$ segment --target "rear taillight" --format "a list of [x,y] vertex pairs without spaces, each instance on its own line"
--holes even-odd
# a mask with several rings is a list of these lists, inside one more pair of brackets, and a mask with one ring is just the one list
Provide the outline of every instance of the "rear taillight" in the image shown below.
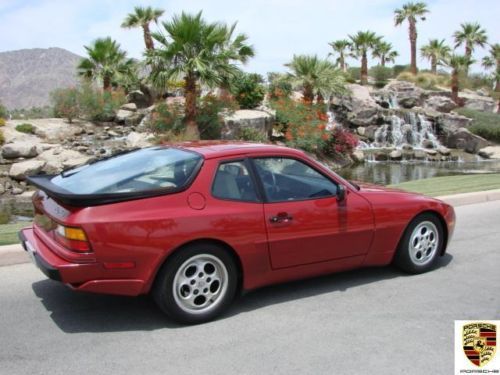
[[82,228],[72,227],[68,227],[58,224],[55,231],[56,235],[56,240],[62,245],[70,250],[77,252],[87,253],[92,251],[89,242],[85,233]]

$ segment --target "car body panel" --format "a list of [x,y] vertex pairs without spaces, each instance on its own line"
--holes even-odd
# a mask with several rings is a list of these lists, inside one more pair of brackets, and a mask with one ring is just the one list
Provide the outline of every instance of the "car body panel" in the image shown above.
[[[53,232],[42,229],[38,224],[22,231],[25,239],[49,265],[59,270],[61,281],[78,290],[106,293],[135,295],[149,293],[159,269],[173,252],[182,250],[183,246],[191,242],[208,241],[217,243],[231,251],[241,268],[241,286],[246,290],[274,283],[365,266],[384,265],[390,263],[404,230],[412,219],[420,213],[430,211],[443,218],[449,239],[453,231],[454,221],[453,209],[441,201],[420,195],[365,185],[359,189],[300,151],[278,146],[241,143],[199,142],[176,145],[200,153],[204,158],[203,165],[196,178],[186,190],[176,193],[89,207],[67,207],[42,192],[34,194],[35,211],[59,224],[82,227],[92,247],[92,253],[77,254],[66,249],[54,240]],[[218,164],[225,161],[265,156],[285,156],[299,159],[346,188],[346,198],[340,202],[334,197],[280,203],[248,202],[220,199],[212,196],[211,189]],[[281,212],[289,212],[294,217],[292,221],[271,226],[268,218]],[[127,268],[106,268],[117,264],[128,264]]]

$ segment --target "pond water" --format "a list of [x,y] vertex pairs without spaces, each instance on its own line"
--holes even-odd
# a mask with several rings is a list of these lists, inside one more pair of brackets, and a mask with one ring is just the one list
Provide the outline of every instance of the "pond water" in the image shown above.
[[434,177],[469,174],[500,173],[500,160],[476,160],[473,158],[466,158],[465,160],[440,162],[420,161],[382,162],[369,161],[358,165],[344,168],[336,172],[346,179],[374,183],[383,185],[396,184],[408,181]]

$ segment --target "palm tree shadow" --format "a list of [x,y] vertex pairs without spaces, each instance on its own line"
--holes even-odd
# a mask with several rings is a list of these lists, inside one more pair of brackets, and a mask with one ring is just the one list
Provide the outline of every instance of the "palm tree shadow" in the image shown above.
[[[93,294],[76,292],[59,283],[49,280],[42,280],[32,284],[32,288],[35,294],[40,300],[54,322],[65,333],[100,332],[148,331],[165,328],[175,329],[183,327],[165,316],[148,296],[132,297]],[[239,299],[222,319],[229,319],[241,313],[249,312],[263,307],[328,293],[341,292],[364,285],[403,276],[403,274],[391,267],[361,269],[266,287],[247,293]],[[446,254],[436,264],[435,268],[446,267],[452,260],[451,254]]]

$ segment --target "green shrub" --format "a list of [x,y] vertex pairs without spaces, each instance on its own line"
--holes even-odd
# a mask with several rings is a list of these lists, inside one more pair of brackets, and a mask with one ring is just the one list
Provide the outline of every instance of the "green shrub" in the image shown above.
[[80,89],[79,98],[79,103],[82,116],[87,119],[93,121],[100,121],[104,122],[113,120],[116,112],[120,106],[126,103],[126,96],[124,92],[120,90],[105,91],[98,89],[96,89],[89,85],[85,85]]
[[384,67],[380,65],[379,65],[372,67],[369,71],[369,75],[373,77],[375,81],[375,85],[377,88],[381,88],[385,86],[388,82],[388,79],[391,78],[392,74],[392,69],[388,67]]
[[283,97],[289,97],[292,92],[292,85],[288,80],[286,75],[281,73],[271,72],[268,75],[268,80],[269,84],[268,89],[268,93],[271,100]]
[[74,119],[79,117],[81,113],[80,104],[80,91],[76,88],[67,88],[63,89],[58,89],[54,90],[51,94],[51,99],[53,103],[54,117],[66,118],[71,124]]
[[265,94],[265,90],[263,84],[263,78],[258,74],[241,73],[231,80],[231,92],[241,108],[244,109],[252,109],[259,106],[264,98]]
[[410,70],[410,65],[395,65],[392,67],[393,73],[393,77],[397,77],[399,75],[404,72],[409,72]]
[[410,72],[401,72],[397,77],[398,80],[411,82],[420,87],[426,89],[435,89],[439,86],[449,86],[450,78],[446,75],[439,74],[435,75],[431,73],[425,72],[418,73],[417,75],[414,75]]
[[148,125],[149,129],[155,134],[163,134],[167,133],[173,135],[179,135],[185,128],[183,121],[184,114],[182,108],[179,104],[173,104],[159,103],[152,112],[150,118]]
[[2,130],[0,130],[0,145],[3,145],[5,142],[5,138]]
[[494,76],[490,75],[478,73],[474,73],[466,77],[463,75],[460,76],[461,81],[461,87],[473,90],[484,89],[488,90],[488,92],[491,92],[495,82]]
[[471,132],[484,138],[490,141],[500,143],[500,115],[496,113],[485,112],[464,108],[460,108],[455,110],[457,112],[461,114],[472,119],[472,123],[469,129]]
[[0,127],[5,126],[6,122],[6,121],[5,119],[0,117]]
[[361,78],[361,68],[359,67],[349,67],[347,73],[347,80],[352,83],[353,82],[359,81]]
[[20,132],[30,134],[34,134],[34,128],[32,124],[27,123],[23,123],[16,126],[15,129]]
[[220,139],[221,135],[221,130],[223,122],[221,115],[223,113],[229,114],[233,112],[237,109],[237,104],[229,98],[221,98],[211,95],[207,95],[200,99],[198,109],[198,113],[196,121],[200,132],[200,139],[205,140]]
[[239,139],[240,140],[254,142],[266,143],[268,140],[267,136],[263,134],[254,128],[244,127],[240,129],[238,140]]

